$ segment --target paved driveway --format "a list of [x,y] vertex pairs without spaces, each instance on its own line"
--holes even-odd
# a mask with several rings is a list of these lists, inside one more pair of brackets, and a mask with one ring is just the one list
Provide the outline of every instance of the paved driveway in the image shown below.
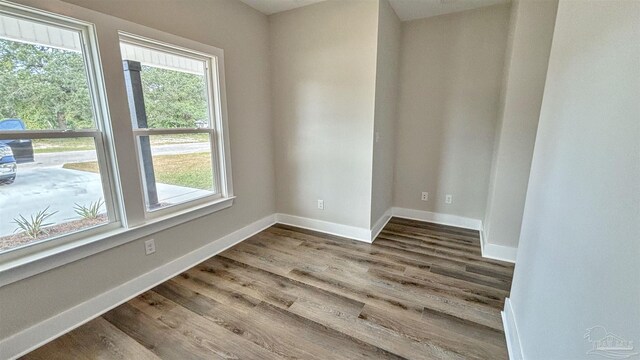
[[[84,150],[80,151],[74,151],[47,153],[35,154],[35,162],[20,164],[20,169],[27,169],[46,166],[58,166],[63,163],[74,162],[96,161],[96,152],[93,150]],[[153,155],[169,155],[193,153],[210,151],[210,143],[202,142],[200,143],[176,144],[152,146]]]
[[[69,156],[69,152],[61,153],[36,154],[36,162],[29,164],[20,164],[16,181],[10,185],[0,185],[0,237],[12,234],[17,226],[12,221],[19,214],[27,217],[49,206],[49,211],[59,211],[54,215],[47,222],[59,223],[80,218],[73,209],[75,203],[87,205],[100,199],[104,199],[99,174],[61,168],[59,164],[70,161],[60,161],[61,158]],[[157,188],[160,202],[178,203],[208,194],[206,191],[165,184],[158,184]],[[90,161],[96,159],[89,157],[96,155],[89,151],[79,151],[71,157],[74,161]],[[180,153],[197,152],[205,151],[209,146],[205,142],[204,146],[193,146],[187,149],[180,145]],[[163,149],[156,154],[176,154],[176,145],[171,145],[156,147]],[[78,153],[87,153],[86,157],[78,156]]]
[[47,221],[57,223],[79,218],[73,210],[74,203],[87,205],[103,197],[100,179],[98,175],[93,173],[51,167],[51,168],[20,170],[14,184],[0,186],[0,236],[4,236],[12,233],[17,226],[11,221],[20,214],[27,218],[31,215],[49,206],[49,211],[59,211]]

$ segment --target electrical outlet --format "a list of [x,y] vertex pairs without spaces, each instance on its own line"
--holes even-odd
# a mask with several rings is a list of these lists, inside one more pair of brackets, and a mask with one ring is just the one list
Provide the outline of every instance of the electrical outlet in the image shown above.
[[145,246],[145,254],[148,255],[155,253],[156,250],[155,241],[154,239],[148,239],[150,240],[146,240],[144,244]]
[[324,201],[322,200],[318,200],[317,203],[317,208],[321,210],[324,210]]
[[452,199],[452,195],[450,194],[446,194],[445,199],[445,203],[448,204],[452,204],[453,200]]
[[422,192],[421,199],[423,201],[428,201],[428,194],[429,196],[428,192]]

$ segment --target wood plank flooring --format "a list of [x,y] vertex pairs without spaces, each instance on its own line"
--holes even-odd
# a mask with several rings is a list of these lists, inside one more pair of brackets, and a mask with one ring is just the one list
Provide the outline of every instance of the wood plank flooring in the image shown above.
[[500,315],[504,300],[509,293],[513,269],[512,264],[481,258],[478,232],[393,217],[372,245],[282,225],[276,225],[189,270],[27,355],[25,359],[352,359],[370,358],[391,359],[507,359],[507,353]]

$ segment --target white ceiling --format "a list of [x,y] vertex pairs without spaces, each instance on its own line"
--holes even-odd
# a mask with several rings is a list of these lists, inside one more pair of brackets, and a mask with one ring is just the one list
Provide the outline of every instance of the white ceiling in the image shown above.
[[509,2],[509,0],[388,0],[394,9],[399,18],[403,21],[411,20],[435,16],[462,11]]
[[241,1],[259,11],[267,15],[285,11],[319,2],[323,1],[325,0],[241,0]]
[[[403,21],[435,16],[487,6],[508,2],[511,0],[389,0],[399,18]],[[241,1],[263,13],[269,15],[320,2],[325,0],[241,0]],[[341,0],[345,2],[351,0]]]

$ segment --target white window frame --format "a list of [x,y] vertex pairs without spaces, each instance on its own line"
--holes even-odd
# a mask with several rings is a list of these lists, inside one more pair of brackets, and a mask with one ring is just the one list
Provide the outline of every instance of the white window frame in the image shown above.
[[205,75],[209,128],[148,128],[144,129],[138,128],[132,122],[132,131],[136,145],[136,158],[140,172],[139,182],[142,189],[145,194],[144,172],[138,138],[140,136],[187,134],[200,134],[204,133],[209,135],[209,139],[213,180],[216,186],[216,191],[210,195],[204,196],[191,200],[152,210],[147,209],[146,200],[144,204],[145,219],[162,218],[223,199],[233,197],[232,185],[230,179],[231,169],[227,154],[227,147],[224,134],[226,126],[223,112],[222,89],[220,81],[220,60],[221,54],[211,54],[127,32],[119,31],[120,42],[186,57],[201,61],[205,64]]
[[[96,146],[105,149],[101,171],[108,178],[116,222],[96,228],[13,249],[0,253],[0,287],[70,263],[130,242],[135,241],[195,219],[232,207],[234,198],[227,117],[224,60],[224,51],[218,48],[108,15],[92,11],[72,4],[25,0],[31,7],[0,0],[0,8],[10,14],[14,14],[50,23],[67,23],[74,27],[85,27],[83,38],[87,58],[91,60],[91,68],[97,88],[93,96],[98,96],[100,101],[94,110],[103,118],[96,118],[102,132]],[[135,151],[135,140],[131,124],[123,73],[119,42],[119,34],[136,34],[139,38],[153,39],[216,58],[216,85],[215,100],[219,105],[215,110],[216,134],[221,197],[200,202],[189,202],[183,207],[168,207],[173,211],[146,216],[143,189],[141,185],[140,169],[130,155]],[[83,132],[82,137],[92,137],[96,134]],[[51,137],[39,136],[33,131],[33,138]],[[58,131],[60,138],[65,136],[64,131]],[[69,137],[79,136],[77,132]]]
[[72,130],[36,130],[0,131],[0,139],[53,139],[90,138],[94,140],[96,154],[99,167],[105,206],[108,219],[107,223],[89,228],[62,234],[51,238],[34,241],[12,249],[7,249],[0,254],[4,261],[21,258],[26,255],[36,253],[44,253],[54,247],[59,247],[71,242],[105,233],[122,227],[123,212],[119,199],[118,186],[119,182],[114,172],[112,152],[111,148],[107,145],[110,132],[109,114],[106,106],[104,82],[99,61],[97,61],[97,43],[94,25],[90,23],[35,11],[26,11],[19,7],[9,6],[0,2],[0,14],[76,32],[80,35],[81,44],[92,108],[92,112],[96,127],[92,129]]

